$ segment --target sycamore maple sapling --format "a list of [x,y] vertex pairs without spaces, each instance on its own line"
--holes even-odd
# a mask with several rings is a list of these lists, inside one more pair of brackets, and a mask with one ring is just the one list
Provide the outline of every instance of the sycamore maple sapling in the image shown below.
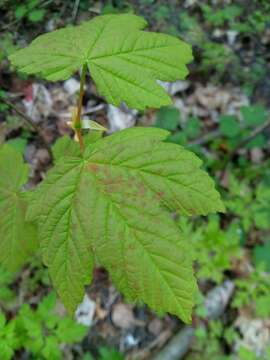
[[158,128],[132,128],[89,142],[89,138],[82,133],[81,116],[83,90],[87,69],[96,85],[98,91],[110,103],[117,106],[124,101],[129,107],[142,110],[148,107],[157,108],[171,103],[171,99],[157,80],[172,81],[184,78],[187,74],[186,64],[192,60],[191,47],[179,39],[168,35],[141,31],[147,25],[143,18],[128,14],[99,16],[78,26],[61,29],[38,37],[27,47],[12,54],[9,59],[19,70],[28,74],[37,74],[46,79],[54,81],[68,79],[75,71],[82,68],[79,102],[72,122],[79,144],[69,139],[60,140],[54,149],[57,158],[46,178],[33,192],[24,193],[21,188],[27,180],[27,167],[18,154],[6,146],[2,147],[0,153],[0,262],[9,269],[16,270],[37,247],[41,250],[43,261],[48,267],[52,282],[67,309],[73,313],[83,296],[85,285],[91,282],[94,264],[102,265],[108,270],[113,282],[129,301],[143,301],[156,311],[161,312],[167,311],[178,316],[185,322],[190,322],[196,283],[192,268],[192,258],[188,243],[172,218],[171,212],[177,212],[181,217],[225,210],[220,197],[207,173],[200,169],[201,162],[194,154],[180,146],[165,141],[170,133]]

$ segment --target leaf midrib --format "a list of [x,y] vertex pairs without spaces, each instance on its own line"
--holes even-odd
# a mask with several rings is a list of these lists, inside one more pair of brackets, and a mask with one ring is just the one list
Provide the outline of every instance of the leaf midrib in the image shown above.
[[[91,55],[89,56],[88,61],[93,61],[98,60],[104,58],[112,57],[122,55],[132,54],[137,53],[141,51],[142,52],[149,51],[154,49],[156,50],[168,48],[174,47],[174,50],[177,45],[173,44],[175,45],[169,44],[171,45],[156,46],[144,48],[136,49],[131,49],[127,51],[123,51],[109,54],[91,57]],[[144,54],[140,54],[140,56],[147,56]]]

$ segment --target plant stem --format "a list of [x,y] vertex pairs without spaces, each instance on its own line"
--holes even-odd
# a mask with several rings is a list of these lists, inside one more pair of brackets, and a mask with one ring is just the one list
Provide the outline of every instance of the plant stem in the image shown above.
[[72,13],[72,22],[75,24],[77,17],[79,7],[80,3],[80,0],[75,0]]
[[75,132],[77,139],[78,139],[81,151],[82,153],[84,150],[84,143],[82,134],[81,129],[81,120],[82,104],[84,92],[84,87],[87,69],[87,65],[85,64],[84,63],[82,70],[82,72],[80,82],[80,88],[78,104],[76,117],[74,123]]
[[227,170],[229,164],[233,157],[237,154],[238,150],[242,148],[246,145],[258,135],[269,129],[270,129],[270,119],[269,119],[261,125],[254,129],[253,130],[250,135],[249,135],[241,141],[238,144],[228,155],[223,166],[223,170],[220,174],[219,179],[221,179],[224,177]]

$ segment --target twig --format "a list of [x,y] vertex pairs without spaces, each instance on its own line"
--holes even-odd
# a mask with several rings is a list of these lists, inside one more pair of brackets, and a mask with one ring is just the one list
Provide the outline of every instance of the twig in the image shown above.
[[42,132],[38,125],[34,122],[32,118],[24,113],[19,109],[18,110],[17,106],[12,103],[4,98],[1,98],[1,102],[5,103],[5,104],[16,112],[19,116],[23,118],[23,119],[27,124],[31,126],[31,128],[35,130],[35,131],[38,135],[39,136],[42,143],[47,150],[51,158],[53,158],[53,155],[51,149]]
[[201,145],[199,146],[206,144],[211,141],[220,136],[221,136],[221,134],[219,130],[214,130],[204,135],[197,139],[193,140],[189,142],[189,145]]
[[82,68],[82,70],[80,82],[80,87],[78,103],[77,111],[76,116],[74,120],[74,129],[77,140],[78,139],[81,151],[83,154],[84,148],[84,142],[81,130],[82,125],[81,124],[81,119],[82,107],[84,92],[84,87],[87,69],[87,65],[85,63]]
[[[270,127],[270,119],[260,126],[254,129],[251,133],[251,134],[241,141],[239,143],[233,152],[234,156],[235,152],[241,148],[253,139],[260,133],[264,131],[269,127]],[[190,145],[204,145],[218,137],[221,136],[221,132],[217,129],[210,132],[197,139],[193,140],[188,144]],[[243,131],[246,127],[242,127]]]
[[270,128],[270,118],[269,120],[265,122],[265,123],[260,126],[259,126],[252,131],[250,135],[245,138],[241,141],[239,143],[236,147],[231,154],[232,154],[232,156],[241,148],[247,144],[252,140],[259,134],[265,131],[269,126]]
[[220,174],[219,177],[220,181],[224,176],[227,170],[229,164],[232,159],[237,153],[237,151],[243,147],[256,137],[259,134],[270,128],[270,119],[264,123],[253,130],[250,135],[249,135],[241,141],[238,144],[233,150],[233,151],[229,153],[226,159],[223,170]]
[[152,342],[143,349],[127,355],[126,360],[135,360],[133,359],[140,360],[145,360],[150,358],[153,349],[157,347],[162,347],[168,340],[171,337],[172,333],[171,329],[166,329],[160,333]]
[[75,23],[76,21],[77,16],[78,12],[79,4],[80,4],[80,0],[75,0],[73,9],[72,14],[72,23]]
[[103,103],[92,107],[83,113],[82,112],[82,116],[90,115],[91,114],[104,109],[106,105]]
[[154,360],[179,360],[185,355],[189,348],[191,344],[194,337],[195,332],[195,328],[192,326],[186,326],[175,335],[173,337],[167,345],[163,348],[158,355],[151,359]]

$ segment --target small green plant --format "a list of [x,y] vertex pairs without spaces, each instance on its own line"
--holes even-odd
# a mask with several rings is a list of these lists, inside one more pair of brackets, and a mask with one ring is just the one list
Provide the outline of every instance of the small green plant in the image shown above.
[[253,222],[253,218],[250,211],[253,201],[253,194],[248,181],[246,180],[239,181],[239,179],[232,173],[229,178],[229,191],[228,198],[226,201],[226,205],[229,210],[234,214],[240,217],[243,229],[247,232],[251,227]]
[[236,339],[237,335],[236,331],[232,328],[225,328],[220,320],[211,320],[208,324],[208,328],[203,325],[198,326],[195,332],[196,341],[192,347],[190,354],[187,356],[187,360],[200,360],[198,359],[207,360],[209,359],[214,360],[233,360],[233,356],[225,355],[225,352],[222,346],[221,339],[225,339],[226,342],[230,342]]
[[240,360],[258,360],[258,358],[255,353],[246,347],[242,346],[241,346],[239,350],[238,355]]
[[124,360],[124,355],[117,351],[118,350],[108,348],[106,347],[100,347],[98,350],[98,356],[99,357],[95,358],[89,353],[87,353],[83,356],[82,360],[120,360]]
[[170,106],[168,107],[162,107],[157,113],[157,117],[154,125],[157,127],[171,131],[172,131],[176,130],[180,123],[180,112],[177,108]]
[[24,2],[24,4],[17,5],[15,12],[15,19],[20,20],[26,17],[28,21],[33,22],[37,22],[42,21],[46,13],[46,11],[44,8],[40,8],[39,5],[40,0],[28,0]]
[[[251,350],[243,346],[240,347],[235,354],[231,355],[227,354],[225,344],[231,346],[238,340],[241,339],[236,329],[232,326],[226,326],[219,320],[210,320],[206,327],[203,323],[199,326],[198,326],[195,332],[196,341],[192,347],[190,353],[191,354],[187,356],[187,360],[209,360],[207,359],[216,360],[232,360],[236,359],[243,360],[263,360],[269,357],[257,357],[255,353]],[[267,348],[265,352],[269,351]]]
[[[233,151],[237,146],[243,142],[243,147],[250,149],[257,148],[261,148],[265,147],[267,143],[266,136],[259,132],[254,138],[251,134],[256,130],[253,129],[264,125],[268,118],[268,112],[266,108],[260,105],[253,105],[251,106],[246,106],[241,108],[241,114],[238,118],[236,115],[222,115],[219,119],[219,129],[222,136],[217,141],[218,146],[226,141],[226,146],[229,150]],[[251,140],[245,143],[245,139],[249,137],[251,136]]]
[[229,182],[229,191],[228,198],[226,202],[226,205],[231,212],[239,217],[241,221],[243,229],[247,231],[253,226],[260,230],[269,230],[270,205],[269,207],[270,200],[269,181],[269,173],[266,171],[260,182],[254,186],[252,182],[246,179],[241,181],[233,174],[230,175]]
[[264,318],[268,318],[270,314],[270,285],[269,274],[264,272],[264,266],[257,266],[247,277],[238,279],[236,281],[236,292],[234,298],[232,302],[232,306],[236,308],[242,308],[243,306],[247,306],[251,308],[256,316]]
[[0,305],[6,304],[8,302],[12,301],[12,300],[15,296],[14,292],[11,290],[10,285],[13,279],[13,277],[11,273],[0,266]]
[[13,321],[7,322],[5,315],[1,312],[0,313],[0,352],[3,360],[7,360],[12,359],[15,349],[17,349],[19,345],[18,339],[16,338],[15,331],[15,322]]
[[26,276],[26,277],[22,279],[20,284],[22,288],[26,292],[35,293],[37,292],[39,288],[45,288],[50,286],[50,281],[48,273],[48,268],[44,267],[41,261],[40,254],[37,254],[40,256],[35,256],[31,258],[31,260],[27,265],[27,269],[31,275],[32,276]]
[[238,59],[237,58],[231,49],[231,48],[226,45],[218,43],[211,41],[205,41],[201,46],[202,50],[201,71],[206,74],[210,72],[208,71],[215,70],[216,72],[216,77],[219,78],[225,74],[228,70],[229,65],[232,63],[237,63]]
[[168,20],[170,16],[170,10],[168,6],[164,5],[160,5],[155,11],[154,13],[154,17],[155,17],[157,21]]
[[53,81],[68,79],[77,69],[82,68],[78,106],[72,117],[72,127],[79,143],[70,141],[73,145],[61,144],[65,150],[63,156],[58,154],[58,159],[46,178],[36,190],[29,192],[22,191],[27,180],[28,168],[23,159],[6,145],[0,149],[0,261],[7,268],[15,270],[39,247],[42,253],[43,262],[48,268],[54,286],[68,310],[73,313],[84,294],[84,286],[91,282],[94,263],[102,265],[108,270],[114,283],[129,301],[143,301],[158,312],[167,311],[178,316],[186,322],[190,322],[196,283],[193,275],[191,249],[169,212],[175,211],[184,216],[205,215],[210,212],[224,211],[224,207],[210,177],[200,168],[201,162],[194,154],[180,146],[165,141],[170,133],[165,130],[154,128],[134,128],[125,130],[104,138],[84,136],[81,118],[84,85],[88,68],[100,94],[109,102],[117,106],[123,101],[130,107],[142,110],[148,107],[169,106],[172,100],[156,80],[171,81],[184,78],[187,74],[186,64],[192,60],[191,46],[169,35],[141,31],[146,25],[145,20],[132,14],[99,16],[78,26],[62,29],[40,36],[27,47],[16,52],[9,57],[12,63],[20,71],[29,74],[36,74]]
[[240,134],[241,133],[241,129],[240,124],[236,116],[232,115],[224,115],[220,117],[219,122],[219,128],[222,135],[229,138],[234,138]]
[[226,22],[233,23],[234,23],[235,19],[240,16],[243,11],[243,8],[237,5],[233,5],[227,6],[223,8],[216,9],[206,4],[202,4],[201,7],[206,22],[214,26],[223,26]]
[[2,101],[1,103],[1,99],[3,99],[7,97],[7,96],[6,92],[0,89],[0,110],[3,114],[8,108],[8,106]]
[[190,117],[185,121],[183,121],[180,111],[176,108],[171,106],[169,107],[162,107],[157,113],[156,122],[155,120],[154,126],[171,131],[172,135],[168,139],[168,141],[182,145],[186,145],[189,140],[194,139],[200,135],[202,125],[200,121],[197,117]]
[[[0,35],[0,65],[2,61],[7,58],[8,54],[9,55],[16,50],[16,48],[13,43],[13,35],[9,32]],[[0,90],[1,94],[0,95],[0,99],[2,94],[3,96],[3,91]]]
[[268,238],[267,237],[264,241],[264,243],[259,245],[256,245],[253,250],[252,258],[255,266],[264,266],[265,270],[269,272],[270,272],[270,239]]
[[231,223],[224,232],[220,227],[219,217],[215,215],[208,217],[208,224],[200,224],[196,226],[184,219],[180,219],[179,225],[186,238],[189,238],[192,245],[193,256],[196,260],[198,264],[197,276],[201,279],[207,279],[219,283],[223,280],[225,271],[231,269],[231,260],[241,257],[241,248],[239,247],[241,235],[241,231],[237,223]]
[[29,351],[35,358],[48,360],[53,359],[62,359],[62,352],[58,344],[70,344],[78,342],[82,340],[86,334],[88,329],[84,326],[77,323],[67,316],[61,317],[54,312],[56,301],[56,295],[53,293],[45,297],[38,306],[37,310],[33,311],[28,304],[24,304],[15,318],[9,321],[6,320],[4,314],[0,313],[0,349],[1,359],[6,360],[12,359],[15,351],[22,349]]

